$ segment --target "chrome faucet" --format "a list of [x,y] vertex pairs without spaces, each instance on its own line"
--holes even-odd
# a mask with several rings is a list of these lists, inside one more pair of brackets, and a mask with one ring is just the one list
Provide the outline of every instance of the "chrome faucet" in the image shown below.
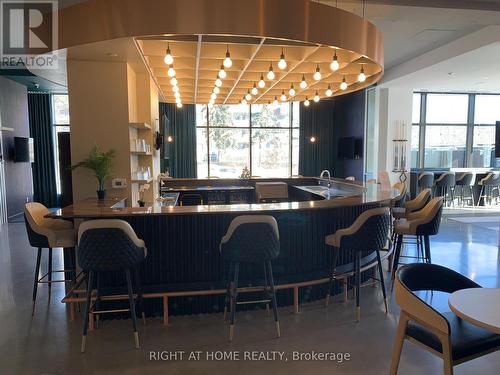
[[[324,174],[326,173],[328,178],[328,185],[327,185],[329,189],[331,186],[331,176],[329,171],[327,170],[323,170],[318,178],[323,179]],[[318,184],[321,184],[321,181],[318,181]]]

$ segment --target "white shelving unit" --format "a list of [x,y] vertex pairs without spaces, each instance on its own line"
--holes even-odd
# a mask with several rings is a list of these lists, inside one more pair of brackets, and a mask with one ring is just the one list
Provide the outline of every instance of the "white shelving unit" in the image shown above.
[[[136,172],[140,171],[142,167],[145,170],[149,169],[153,174],[153,133],[152,128],[149,124],[140,122],[131,122],[129,125],[130,147],[130,164],[131,168],[130,175],[131,190],[132,196],[132,206],[137,206],[137,202],[139,198],[139,186],[153,181],[153,175],[146,179],[141,178],[137,178]],[[144,140],[147,150],[135,150],[135,140],[139,140]],[[153,189],[150,188],[144,195],[145,200],[149,201],[153,201]]]

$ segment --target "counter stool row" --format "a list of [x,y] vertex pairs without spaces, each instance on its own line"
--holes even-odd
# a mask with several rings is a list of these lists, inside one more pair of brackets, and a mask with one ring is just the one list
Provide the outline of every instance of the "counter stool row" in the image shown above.
[[[463,206],[466,201],[472,206],[479,205],[482,199],[484,204],[491,205],[494,198],[497,204],[500,194],[500,174],[496,172],[491,172],[485,177],[481,179],[478,183],[481,188],[478,201],[475,202],[473,186],[475,181],[473,172],[467,172],[456,174],[453,172],[444,172],[435,180],[433,172],[423,172],[418,175],[417,182],[419,191],[428,188],[432,189],[433,195],[443,196],[446,205],[454,205],[455,199],[458,199],[458,203]],[[456,196],[457,191],[459,195]]]
[[[114,311],[100,309],[101,290],[98,275],[104,272],[120,271],[124,272],[129,300],[129,308],[117,311],[130,311],[136,349],[140,346],[137,325],[136,302],[144,320],[143,298],[138,268],[148,255],[145,242],[138,238],[131,226],[123,220],[90,220],[81,224],[77,234],[71,223],[45,218],[48,210],[40,204],[27,204],[25,213],[27,229],[33,247],[77,247],[79,264],[87,277],[87,288],[82,333],[81,351],[85,352],[89,317],[95,314],[97,323],[99,314]],[[402,236],[409,234],[427,237],[432,234],[427,228],[436,228],[436,222],[428,219],[435,213],[436,202],[442,203],[442,199],[435,198],[414,216],[416,207],[422,206],[425,196],[414,202],[408,202],[406,206],[396,209],[405,193],[404,188],[400,185],[400,194],[390,206],[366,210],[348,228],[340,228],[334,233],[325,237],[326,245],[332,247],[326,305],[331,294],[333,283],[336,279],[346,280],[348,275],[354,275],[356,298],[356,319],[360,320],[360,299],[361,271],[378,268],[378,276],[373,274],[372,279],[381,283],[386,312],[387,304],[381,253],[387,249],[391,223],[391,209],[396,216],[405,211],[405,218],[394,223],[394,232],[399,236],[393,270],[398,263]],[[280,249],[279,230],[275,217],[266,215],[244,215],[233,218],[220,242],[221,256],[229,267],[224,317],[229,310],[229,339],[233,340],[237,305],[257,302],[272,306],[277,338],[281,336],[277,307],[272,261],[278,257]],[[240,265],[251,264],[262,264],[264,285],[258,288],[264,293],[263,299],[255,301],[238,301],[238,288]],[[352,260],[337,271],[337,263],[340,256]],[[35,302],[40,258],[37,262],[33,301]],[[69,271],[74,277],[70,280],[75,283],[76,266]],[[135,280],[135,296],[131,279]],[[430,262],[430,254],[426,259]]]

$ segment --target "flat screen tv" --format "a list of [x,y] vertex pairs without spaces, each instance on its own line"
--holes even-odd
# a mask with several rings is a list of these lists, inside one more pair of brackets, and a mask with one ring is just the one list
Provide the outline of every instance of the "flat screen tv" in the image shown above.
[[33,138],[19,137],[14,137],[14,162],[34,162],[34,155]]

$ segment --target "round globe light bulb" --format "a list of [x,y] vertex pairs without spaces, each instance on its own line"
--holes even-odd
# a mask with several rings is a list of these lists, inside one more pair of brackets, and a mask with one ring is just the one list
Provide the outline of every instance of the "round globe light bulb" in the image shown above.
[[175,76],[171,78],[170,83],[172,86],[178,85],[177,84],[178,82]]
[[330,86],[329,85],[326,91],[325,90],[325,94],[327,97],[331,97],[333,94],[333,92]]
[[179,87],[177,86],[173,86],[172,89],[173,92],[176,93],[174,92],[179,92]]
[[304,104],[304,106],[308,107],[310,104],[310,102],[307,98],[306,96],[306,99],[303,104]]
[[182,106],[183,106],[181,102],[180,102],[176,104],[177,108],[182,108]]
[[275,74],[271,66],[267,74],[267,78],[270,80],[274,80],[275,78]]
[[304,89],[307,88],[307,84],[308,85],[305,79],[305,77],[303,77],[301,82],[300,83],[300,88]]
[[258,90],[255,84],[254,84],[253,88],[251,90],[251,94],[255,96],[258,94]]
[[366,80],[366,76],[363,70],[362,70],[358,76],[358,81],[360,82],[364,82]]
[[289,90],[289,94],[291,97],[295,96],[296,92],[293,86],[293,84]]
[[221,87],[222,85],[222,80],[219,78],[218,77],[215,81],[215,86],[217,87]]
[[175,98],[180,98],[180,93],[179,92],[175,92],[174,95]]
[[251,96],[250,92],[247,92],[246,96],[245,94],[245,98],[248,102],[249,101],[252,99],[252,94]]
[[218,73],[218,77],[221,79],[225,79],[227,76],[227,74],[223,66],[221,66],[221,68]]
[[177,74],[176,73],[173,67],[174,66],[170,66],[167,72],[168,76],[172,78],[173,77]]
[[345,80],[345,77],[340,85],[340,89],[342,90],[346,90],[348,86]]
[[316,93],[313,99],[314,102],[318,102],[320,101],[320,97],[319,97],[318,93]]
[[264,88],[266,84],[262,75],[261,76],[261,77],[258,83],[258,87],[262,89],[263,88]]
[[218,94],[220,93],[220,91],[219,87],[215,86],[213,89],[213,93]]
[[247,101],[244,97],[241,101],[241,104],[246,105],[247,103]]

